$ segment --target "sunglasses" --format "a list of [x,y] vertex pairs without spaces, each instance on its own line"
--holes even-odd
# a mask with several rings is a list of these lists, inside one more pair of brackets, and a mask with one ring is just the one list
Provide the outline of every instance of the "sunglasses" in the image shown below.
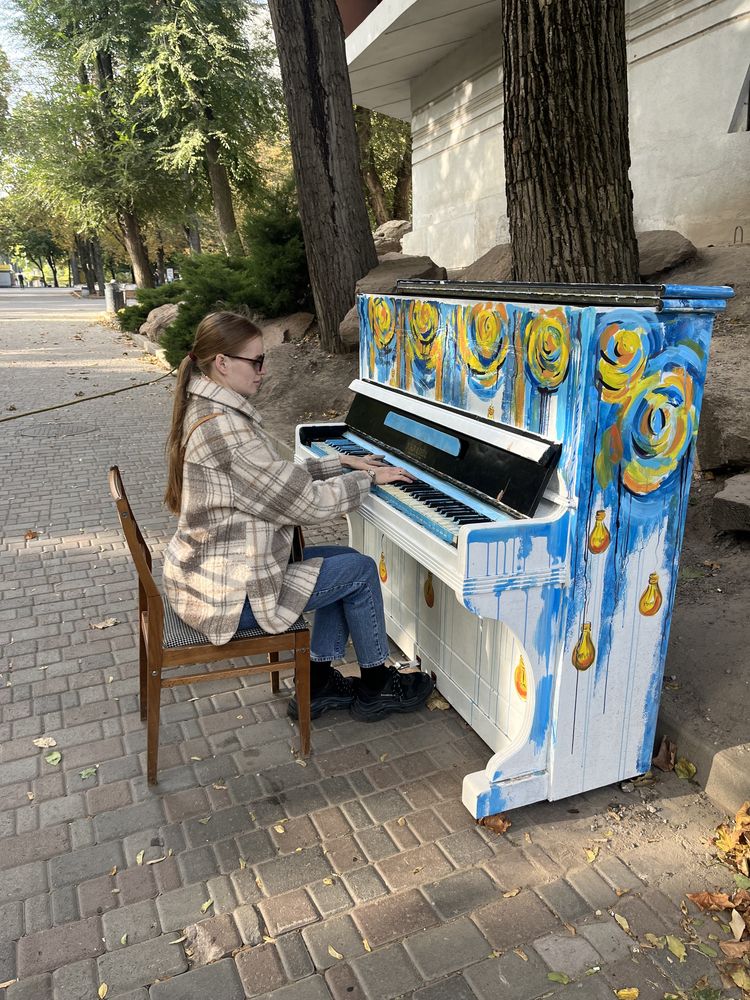
[[262,354],[255,358],[248,358],[243,356],[239,356],[231,354],[223,354],[227,357],[247,362],[254,366],[256,373],[261,373],[265,359],[265,354]]

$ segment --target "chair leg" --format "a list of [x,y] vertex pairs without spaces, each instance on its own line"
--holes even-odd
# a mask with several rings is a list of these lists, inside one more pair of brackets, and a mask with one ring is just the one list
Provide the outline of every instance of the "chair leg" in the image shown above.
[[145,721],[147,717],[148,694],[147,681],[147,675],[148,667],[146,646],[144,640],[142,628],[139,631],[139,699],[140,717],[141,721]]
[[161,684],[160,666],[149,666],[147,682],[147,699],[148,703],[147,726],[147,781],[150,786],[157,782],[158,753],[159,745],[160,701]]
[[[279,693],[279,672],[277,670],[271,672],[271,679],[272,693]],[[268,652],[268,660],[269,664],[279,663],[279,651]]]
[[304,758],[310,754],[310,653],[309,646],[295,648],[295,686],[298,710],[298,716],[300,731],[300,753]]

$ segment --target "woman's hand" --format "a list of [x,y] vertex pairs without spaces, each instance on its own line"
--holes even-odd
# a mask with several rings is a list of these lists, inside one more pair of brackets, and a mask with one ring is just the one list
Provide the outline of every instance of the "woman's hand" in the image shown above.
[[373,483],[379,485],[384,485],[399,482],[413,482],[414,478],[405,470],[401,468],[388,466],[382,466],[368,471],[370,472]]
[[382,468],[384,465],[383,455],[352,456],[354,455],[340,455],[341,464],[354,470],[365,471],[372,469]]

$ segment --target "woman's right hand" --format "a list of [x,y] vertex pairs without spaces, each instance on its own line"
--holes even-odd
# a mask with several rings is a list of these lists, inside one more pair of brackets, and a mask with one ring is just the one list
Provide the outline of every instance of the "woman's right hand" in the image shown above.
[[387,466],[372,469],[373,474],[371,477],[374,484],[383,485],[399,482],[413,482],[414,478],[403,468]]

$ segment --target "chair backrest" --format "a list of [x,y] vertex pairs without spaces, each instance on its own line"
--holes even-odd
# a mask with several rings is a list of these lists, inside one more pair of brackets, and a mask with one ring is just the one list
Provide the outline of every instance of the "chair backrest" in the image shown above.
[[152,562],[151,553],[134,516],[126,494],[120,471],[117,466],[112,466],[109,471],[109,485],[111,494],[114,500],[129,549],[137,570],[140,584],[148,597],[159,597],[160,593],[151,572]]

